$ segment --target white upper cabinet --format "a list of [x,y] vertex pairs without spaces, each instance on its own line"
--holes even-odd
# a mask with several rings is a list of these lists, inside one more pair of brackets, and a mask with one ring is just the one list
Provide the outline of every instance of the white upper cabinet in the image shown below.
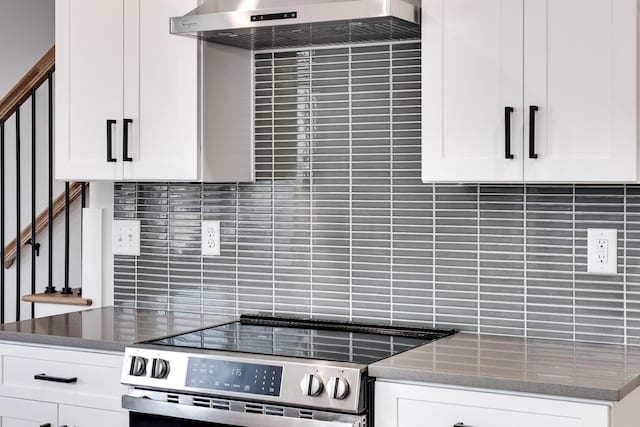
[[185,14],[198,5],[195,0],[56,0],[56,178],[67,180],[143,180],[147,179],[194,180],[199,178],[198,88],[198,44],[196,40],[170,35],[168,18]]
[[[252,121],[252,52],[247,50],[219,51],[194,39],[170,34],[169,17],[184,15],[198,6],[199,0],[56,0],[56,178],[63,180],[159,180],[225,182],[250,181],[254,180]],[[221,76],[215,74],[224,71],[221,62],[231,72]],[[203,68],[203,62],[214,64]]]
[[[525,0],[525,97],[527,153],[525,160],[525,181],[614,182],[632,182],[638,180],[637,149],[637,0]],[[534,130],[530,130],[530,114],[535,114]],[[538,111],[530,112],[531,106],[538,107]]]
[[638,182],[637,31],[637,0],[423,0],[423,181],[430,182]]
[[[522,173],[523,83],[523,0],[423,0],[423,38],[422,43],[423,89],[423,181],[522,181]],[[505,121],[508,117],[511,122],[507,133]]]
[[124,180],[164,179],[171,180],[199,180],[198,93],[198,43],[193,39],[171,35],[168,26],[169,17],[183,15],[197,6],[197,0],[126,0],[124,16],[125,27],[124,68],[125,95],[124,118],[132,121],[122,124],[129,127],[128,160],[124,164]]
[[[90,177],[94,179],[113,180],[121,177],[121,164],[114,160],[120,158],[120,135],[117,131],[123,115],[123,81],[122,77],[123,61],[123,1],[56,0],[56,53],[55,140],[56,178],[68,180],[77,178]],[[95,19],[87,19],[91,15]]]

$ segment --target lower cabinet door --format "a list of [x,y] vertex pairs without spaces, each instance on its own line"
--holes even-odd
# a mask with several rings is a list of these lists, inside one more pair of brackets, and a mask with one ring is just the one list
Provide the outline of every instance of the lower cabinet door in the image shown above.
[[375,427],[564,427],[609,427],[609,409],[607,405],[590,404],[549,399],[508,395],[403,384],[377,382],[376,386]]
[[0,425],[3,427],[42,427],[40,426],[55,427],[57,424],[57,405],[52,403],[47,403],[27,400],[8,398],[0,398]]
[[109,411],[87,408],[64,405],[59,405],[59,427],[127,427],[129,424],[129,416],[127,412],[121,412]]

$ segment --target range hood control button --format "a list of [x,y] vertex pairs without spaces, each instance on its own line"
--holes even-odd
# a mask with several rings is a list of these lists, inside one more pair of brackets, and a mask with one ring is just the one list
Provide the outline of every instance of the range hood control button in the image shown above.
[[349,394],[349,382],[345,378],[341,377],[331,377],[327,385],[327,391],[330,398],[338,400],[342,400],[346,398]]
[[169,371],[169,362],[165,360],[161,359],[154,359],[151,372],[151,377],[155,379],[164,379],[168,377]]
[[146,358],[138,356],[133,356],[131,362],[130,375],[138,377],[144,376],[146,373],[148,360]]
[[302,380],[300,385],[303,395],[314,397],[318,396],[322,393],[323,389],[323,384],[322,380],[318,375],[312,374],[306,374]]

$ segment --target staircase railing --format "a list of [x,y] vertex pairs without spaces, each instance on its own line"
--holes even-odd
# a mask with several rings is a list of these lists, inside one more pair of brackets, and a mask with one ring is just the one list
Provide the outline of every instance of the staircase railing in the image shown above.
[[[45,293],[71,297],[74,293],[69,282],[69,251],[70,207],[72,202],[80,198],[84,208],[86,203],[86,183],[65,183],[65,191],[54,200],[53,191],[53,128],[53,93],[55,62],[55,47],[52,47],[25,75],[0,102],[0,257],[3,261],[4,268],[0,268],[0,324],[5,322],[6,287],[5,278],[5,269],[15,266],[15,287],[16,291],[15,312],[16,321],[21,319],[22,280],[21,275],[22,259],[21,252],[27,246],[31,246],[31,282],[30,290],[32,295],[36,293],[36,268],[40,247],[37,238],[40,232],[48,229],[48,272]],[[48,171],[48,208],[36,217],[37,172],[37,123],[36,92],[47,83]],[[31,224],[23,229],[21,222],[23,189],[21,185],[22,174],[21,165],[22,124],[20,119],[21,109],[27,101],[31,101]],[[65,214],[65,274],[64,285],[59,292],[55,289],[53,275],[53,220],[63,213]],[[15,118],[15,192],[7,192],[6,183],[6,167],[8,159],[5,158],[6,140],[6,124],[12,117]],[[15,239],[5,247],[6,197],[15,196],[15,212],[16,218]],[[31,318],[35,317],[35,305],[31,302]]]

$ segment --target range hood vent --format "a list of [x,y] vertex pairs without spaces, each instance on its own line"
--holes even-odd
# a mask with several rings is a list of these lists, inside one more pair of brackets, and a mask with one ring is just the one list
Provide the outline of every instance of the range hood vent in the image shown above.
[[420,38],[420,0],[414,0],[210,0],[185,16],[171,18],[171,33],[200,39],[214,43],[252,50],[258,50],[301,47],[317,45],[407,40]]

